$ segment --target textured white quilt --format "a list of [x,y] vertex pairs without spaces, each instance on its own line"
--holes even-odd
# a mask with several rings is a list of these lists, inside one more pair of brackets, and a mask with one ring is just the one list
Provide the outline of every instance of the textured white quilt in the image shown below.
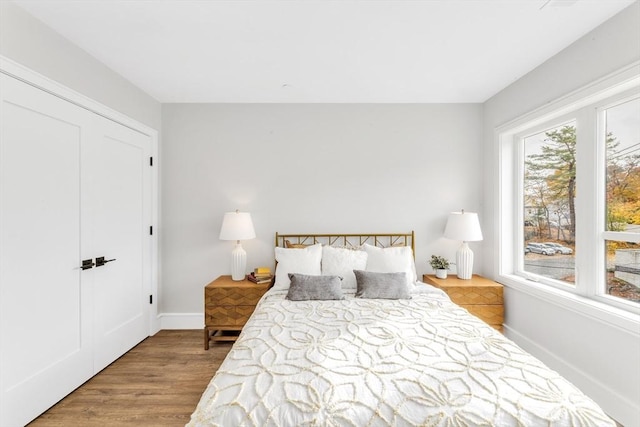
[[421,283],[410,300],[355,299],[350,293],[341,301],[310,301],[296,302],[285,300],[286,290],[271,290],[265,295],[237,341],[204,393],[188,425],[193,426],[533,426],[616,426],[596,404],[566,380],[496,331],[451,302],[443,292]]

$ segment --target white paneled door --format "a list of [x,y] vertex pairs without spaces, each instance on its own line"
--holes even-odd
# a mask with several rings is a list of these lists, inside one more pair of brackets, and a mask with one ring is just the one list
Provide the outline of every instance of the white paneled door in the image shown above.
[[81,179],[80,159],[84,130],[92,119],[84,109],[0,74],[1,94],[0,117],[1,122],[0,151],[0,356],[2,389],[0,425],[13,426],[25,424],[24,414],[40,413],[54,402],[56,398],[89,378],[93,371],[93,356],[91,346],[91,312],[83,309],[92,299],[92,287],[87,285],[93,270],[83,271],[79,268],[82,257]]
[[[150,206],[149,137],[16,79],[0,73],[0,301],[0,426],[23,426],[143,339],[149,334],[150,254]],[[94,265],[101,256],[106,262],[101,266]],[[82,269],[82,260],[87,260],[90,268]]]
[[[99,371],[147,336],[149,331],[150,259],[150,194],[149,169],[150,147],[149,137],[140,133],[97,116],[98,122],[94,128],[97,133],[93,139],[88,175],[93,178],[84,200],[91,202],[92,244],[89,256],[97,262],[93,272],[95,301],[94,326],[95,368]],[[100,258],[104,258],[105,264],[100,267]]]

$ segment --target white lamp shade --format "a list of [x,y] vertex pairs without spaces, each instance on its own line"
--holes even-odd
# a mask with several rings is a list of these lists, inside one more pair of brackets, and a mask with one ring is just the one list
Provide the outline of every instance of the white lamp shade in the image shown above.
[[449,215],[444,234],[444,237],[454,240],[465,241],[463,242],[475,241],[479,241],[483,239],[479,221],[477,213],[461,211],[463,212],[453,212]]
[[256,237],[251,217],[249,213],[235,211],[237,212],[229,212],[224,214],[222,225],[219,237],[220,240],[236,240],[236,241],[252,239]]

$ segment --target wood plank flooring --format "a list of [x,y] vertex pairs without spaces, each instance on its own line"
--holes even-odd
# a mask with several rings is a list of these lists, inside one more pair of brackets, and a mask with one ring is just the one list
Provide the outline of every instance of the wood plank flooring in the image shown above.
[[188,421],[204,390],[231,347],[233,343],[214,343],[207,352],[203,346],[203,332],[199,330],[166,330],[146,339],[28,425],[35,427],[58,426],[155,426],[184,426]]

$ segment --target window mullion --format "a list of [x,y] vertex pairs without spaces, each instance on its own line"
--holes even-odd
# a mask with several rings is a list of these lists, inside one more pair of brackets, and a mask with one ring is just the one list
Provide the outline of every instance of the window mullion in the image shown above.
[[581,295],[592,296],[600,293],[604,278],[604,243],[601,237],[603,230],[602,226],[603,192],[599,189],[603,174],[601,163],[602,155],[599,154],[598,125],[594,107],[585,107],[576,112],[577,127],[576,132],[576,158],[577,166],[576,171],[577,193],[575,205],[576,209],[576,292]]
[[[513,180],[515,183],[513,190],[514,194],[516,223],[520,228],[524,221],[524,196],[522,191],[524,179],[524,165],[521,161],[516,160],[515,164],[517,165],[516,172],[517,179]],[[512,252],[514,257],[515,257],[513,266],[517,272],[524,272],[524,260],[522,257],[522,253],[524,246],[524,239],[522,233],[513,233],[513,239],[514,249]],[[524,159],[524,144],[523,139],[520,135],[516,137],[517,144],[514,143],[516,159]]]
[[609,231],[604,231],[602,235],[604,240],[608,240],[626,242],[640,243],[640,233],[627,232]]
[[594,169],[595,182],[595,186],[593,190],[595,199],[594,204],[596,211],[596,216],[594,219],[594,230],[597,235],[594,240],[594,247],[593,262],[596,270],[590,295],[602,295],[606,294],[606,277],[607,273],[606,268],[606,244],[604,235],[605,231],[606,217],[606,123],[606,115],[603,109],[597,107],[595,112],[591,114],[595,121],[596,149],[592,150],[595,156],[595,165]]

